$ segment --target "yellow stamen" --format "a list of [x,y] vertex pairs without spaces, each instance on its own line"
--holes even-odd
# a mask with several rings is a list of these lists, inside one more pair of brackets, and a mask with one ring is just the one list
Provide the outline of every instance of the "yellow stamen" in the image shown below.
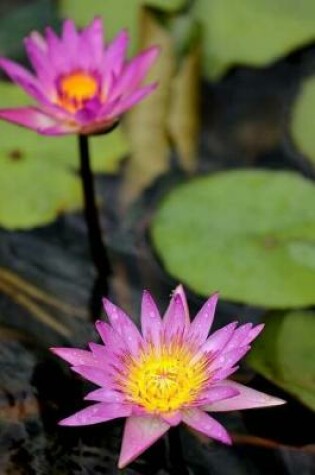
[[92,75],[83,71],[77,71],[61,77],[59,84],[59,93],[58,104],[64,108],[71,112],[75,112],[84,106],[84,101],[91,99],[99,92],[99,85],[97,79]]
[[154,348],[150,348],[143,352],[137,360],[132,359],[127,363],[128,367],[128,372],[126,380],[121,384],[122,388],[130,402],[140,405],[149,412],[158,413],[166,413],[174,411],[184,406],[188,406],[195,401],[207,380],[206,364],[206,360],[202,358],[193,362],[191,353],[182,345],[172,345],[168,346],[163,346],[159,351]]

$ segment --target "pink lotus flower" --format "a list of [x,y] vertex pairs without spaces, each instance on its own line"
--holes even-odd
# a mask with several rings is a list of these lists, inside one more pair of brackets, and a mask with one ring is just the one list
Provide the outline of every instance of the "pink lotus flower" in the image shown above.
[[106,130],[115,124],[123,113],[140,101],[154,90],[155,84],[143,86],[140,84],[158,55],[158,47],[151,47],[127,63],[125,57],[128,41],[127,31],[122,31],[106,48],[103,44],[103,30],[101,18],[95,18],[93,22],[81,32],[77,31],[72,21],[67,19],[64,23],[61,39],[48,27],[44,37],[35,31],[25,39],[25,47],[35,75],[19,65],[5,58],[0,58],[0,66],[12,80],[24,89],[38,104],[33,106],[0,110],[0,118],[33,129],[42,134],[53,135],[75,133],[88,134]]
[[142,453],[171,427],[183,422],[206,436],[229,445],[232,441],[224,427],[207,413],[262,407],[283,404],[283,400],[262,393],[227,379],[238,368],[237,363],[250,349],[250,344],[263,329],[263,325],[245,324],[237,328],[236,321],[207,336],[213,321],[218,295],[214,294],[204,305],[191,323],[184,289],[180,286],[175,290],[163,320],[149,292],[144,292],[142,302],[141,317],[142,335],[128,316],[119,308],[104,298],[104,305],[110,324],[98,320],[96,327],[105,345],[89,343],[90,351],[67,348],[52,348],[53,352],[71,364],[73,371],[101,387],[87,394],[85,399],[96,403],[61,421],[61,425],[70,426],[94,424],[127,416],[119,463],[119,467],[123,468]]

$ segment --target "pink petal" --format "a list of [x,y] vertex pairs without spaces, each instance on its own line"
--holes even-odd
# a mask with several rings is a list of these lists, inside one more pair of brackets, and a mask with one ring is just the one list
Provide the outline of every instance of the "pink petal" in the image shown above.
[[97,321],[95,324],[96,328],[102,339],[105,345],[105,347],[116,354],[121,353],[125,353],[127,349],[126,344],[121,335],[117,330],[112,327],[107,323],[102,321]]
[[231,445],[232,441],[228,433],[222,425],[210,416],[204,412],[198,409],[190,409],[185,411],[183,415],[183,421],[189,426],[207,436],[211,438],[219,441],[228,445]]
[[167,310],[163,319],[164,333],[166,340],[169,341],[175,336],[182,337],[188,327],[187,324],[185,308],[182,299],[181,295],[177,294],[173,294],[170,304]]
[[109,92],[106,86],[112,76],[116,79],[121,72],[123,66],[127,48],[129,39],[128,33],[126,30],[122,30],[110,44],[107,48],[104,55],[102,70],[103,70],[103,79],[105,88],[104,92],[107,94]]
[[62,40],[61,42],[63,50],[64,50],[62,55],[65,62],[65,68],[68,62],[68,70],[72,69],[77,66],[78,56],[79,50],[78,52],[79,46],[79,34],[76,29],[76,27],[73,21],[68,19],[63,22]]
[[45,30],[45,32],[48,50],[47,56],[53,67],[55,71],[56,77],[60,74],[65,73],[69,71],[71,67],[69,63],[68,57],[69,48],[73,47],[73,45],[68,44],[65,46],[62,41],[49,26]]
[[227,378],[237,371],[239,368],[239,366],[235,366],[233,367],[229,367],[220,369],[215,371],[211,379],[212,379],[213,382],[220,382],[221,385],[221,381]]
[[123,438],[121,451],[118,466],[121,469],[133,461],[166,432],[170,426],[159,418],[151,416],[131,416],[126,422]]
[[221,328],[212,334],[206,341],[203,345],[200,350],[201,352],[210,353],[216,353],[222,350],[232,336],[237,325],[237,322],[233,322]]
[[152,341],[155,346],[159,346],[162,327],[162,320],[158,309],[154,300],[151,295],[148,291],[144,291],[143,294],[141,308],[141,324],[142,332],[143,336],[146,341]]
[[211,387],[207,390],[202,393],[202,402],[203,406],[204,404],[208,405],[213,403],[217,401],[223,400],[237,396],[239,392],[236,388],[231,385],[223,385],[219,384],[221,385]]
[[245,386],[236,382],[227,380],[228,381],[222,381],[221,385],[233,388],[238,391],[239,394],[232,398],[227,400],[217,401],[212,404],[204,406],[203,409],[207,411],[220,412],[230,411],[235,410],[240,410],[254,408],[274,406],[280,405],[285,403],[285,401],[281,399],[274,397],[270,396],[266,394]]
[[119,97],[128,94],[134,91],[141,83],[145,77],[148,71],[156,59],[159,53],[159,48],[155,47],[151,47],[134,58],[124,69],[121,75],[110,94],[110,100],[114,100]]
[[0,118],[21,126],[32,129],[41,134],[46,135],[59,135],[69,133],[73,133],[75,130],[75,128],[65,123],[59,123],[38,109],[34,107],[22,107],[20,108],[4,109],[0,109]]
[[176,411],[178,412],[169,413],[165,413],[161,415],[162,419],[171,426],[177,426],[182,420],[182,415],[180,411]]
[[78,374],[88,380],[100,386],[108,386],[110,383],[109,377],[105,371],[99,368],[88,366],[81,365],[79,366],[73,366],[71,369]]
[[84,399],[86,400],[95,401],[106,402],[117,403],[121,403],[125,401],[125,398],[123,394],[116,391],[112,389],[105,388],[101,388],[93,391],[87,394]]
[[183,286],[180,283],[175,289],[173,293],[173,295],[180,295],[184,308],[185,315],[185,319],[188,326],[190,324],[190,320],[189,309],[187,299]]
[[249,335],[252,328],[252,324],[248,322],[248,324],[241,325],[240,327],[236,329],[224,349],[224,351],[228,351],[232,350],[241,346],[245,346],[246,344],[247,338]]
[[41,98],[45,97],[41,88],[39,81],[28,71],[24,68],[18,64],[5,58],[0,58],[0,66],[11,79],[11,80],[17,84],[25,90],[27,94],[39,101],[41,101]]
[[119,118],[120,115],[128,110],[141,101],[155,90],[157,86],[156,82],[155,84],[151,84],[135,91],[135,92],[119,101],[117,105],[111,109],[106,118],[107,121],[112,119]]
[[125,342],[132,353],[135,354],[137,353],[142,342],[142,338],[139,331],[137,327],[128,315],[121,309],[115,305],[105,298],[104,297],[103,302],[104,308],[108,316],[109,321],[112,326],[122,338]]
[[265,325],[264,324],[261,324],[257,325],[253,328],[252,329],[249,333],[248,337],[246,339],[245,344],[249,344],[250,343],[255,339],[256,339],[259,334],[263,331]]
[[105,346],[104,345],[92,342],[90,342],[89,345],[89,347],[93,354],[96,358],[101,359],[106,358],[108,354],[108,352]]
[[103,21],[101,17],[95,17],[91,24],[87,26],[81,35],[80,44],[82,47],[85,42],[88,46],[88,50],[90,51],[91,57],[88,62],[88,64],[92,64],[96,69],[100,69],[103,56],[104,46],[104,40]]
[[130,406],[119,404],[111,404],[99,403],[86,408],[67,418],[66,418],[59,422],[59,425],[68,426],[75,426],[88,425],[95,424],[108,421],[114,419],[124,417],[128,417],[131,412]]
[[211,369],[212,371],[220,368],[228,368],[233,367],[235,363],[236,363],[249,351],[250,347],[251,346],[247,346],[239,348],[229,351],[226,354],[224,351],[216,358],[214,360],[211,364]]
[[91,352],[89,351],[79,349],[67,348],[49,348],[52,352],[72,365],[76,366],[81,365],[93,366],[99,364],[99,362]]
[[195,317],[191,324],[189,334],[189,338],[194,341],[199,345],[203,344],[207,338],[213,322],[215,311],[219,296],[219,294],[215,293],[209,298]]
[[30,35],[30,36],[24,39],[24,44],[30,61],[47,95],[52,98],[56,94],[55,79],[55,72],[47,55],[47,52],[40,47],[34,39],[34,35]]

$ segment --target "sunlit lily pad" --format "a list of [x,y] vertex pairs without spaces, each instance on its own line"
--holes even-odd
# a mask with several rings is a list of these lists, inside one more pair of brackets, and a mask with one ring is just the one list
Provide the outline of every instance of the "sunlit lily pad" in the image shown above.
[[262,336],[255,342],[247,360],[249,364],[254,370],[289,392],[315,411],[315,360],[314,356],[315,328],[315,312],[298,311],[285,314],[271,315]]
[[[12,229],[21,228],[27,228],[46,224],[54,220],[59,213],[81,208],[81,184],[76,172],[79,165],[77,153],[77,140],[76,136],[58,137],[51,137],[41,136],[32,131],[8,123],[0,120],[0,226]],[[94,171],[113,172],[117,169],[120,159],[127,153],[127,146],[126,141],[120,128],[110,134],[102,137],[92,137],[91,142],[92,159]],[[0,107],[13,107],[28,104],[30,101],[20,89],[10,84],[2,82],[0,86]]]
[[184,283],[199,294],[206,296],[215,290],[219,290],[223,298],[269,308],[280,308],[305,306],[315,304],[315,187],[313,183],[292,172],[239,170],[219,173],[206,177],[199,178],[178,187],[165,198],[157,212],[152,224],[151,233],[154,245],[167,271],[178,280]]
[[196,16],[200,18],[204,26],[205,54],[205,66],[207,74],[212,78],[219,78],[229,67],[239,65],[262,66],[267,64],[314,40],[315,36],[315,2],[311,0],[300,0],[297,5],[296,0],[243,0],[239,2],[232,0],[196,0],[195,5]]
[[303,83],[299,94],[293,107],[291,114],[291,132],[294,145],[307,157],[315,163],[315,78],[310,78]]

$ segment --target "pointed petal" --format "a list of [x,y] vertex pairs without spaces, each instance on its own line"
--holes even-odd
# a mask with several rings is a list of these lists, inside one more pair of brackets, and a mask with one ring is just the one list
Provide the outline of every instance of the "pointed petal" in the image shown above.
[[124,417],[128,417],[131,412],[131,407],[126,405],[118,404],[111,404],[99,403],[86,408],[67,418],[66,418],[59,422],[59,425],[68,426],[75,426],[88,425],[95,424],[108,421],[114,419]]
[[208,405],[213,403],[217,401],[223,400],[237,396],[239,392],[236,388],[231,385],[223,385],[219,384],[221,385],[211,387],[207,390],[202,393],[202,405]]
[[261,324],[257,325],[253,328],[252,329],[249,333],[248,337],[246,339],[245,344],[249,344],[259,336],[259,335],[263,330],[265,326],[264,324]]
[[209,353],[216,353],[222,351],[225,346],[232,336],[237,325],[237,322],[233,322],[221,328],[212,334],[206,341],[199,351]]
[[74,22],[70,19],[66,19],[63,24],[62,38],[61,43],[63,50],[63,58],[61,59],[65,61],[64,67],[67,68],[68,63],[68,69],[72,69],[72,68],[77,66],[78,56],[79,50],[78,52],[79,46],[79,34],[76,29]]
[[183,304],[185,315],[185,319],[188,326],[190,324],[190,320],[189,309],[186,294],[182,285],[180,283],[175,289],[173,293],[173,295],[180,295]]
[[163,319],[164,335],[167,341],[170,341],[174,336],[182,337],[188,327],[186,320],[186,315],[184,306],[181,295],[177,294],[174,294],[171,299],[171,301]]
[[91,352],[85,350],[70,348],[49,348],[55,354],[69,363],[74,366],[82,365],[91,366],[97,365],[100,363]]
[[142,342],[142,338],[139,331],[137,327],[128,315],[121,309],[115,305],[105,298],[104,297],[103,302],[104,308],[108,316],[110,323],[115,330],[122,338],[125,342],[129,349],[133,354],[137,353]]
[[64,123],[59,123],[38,109],[34,107],[22,107],[20,108],[4,109],[0,109],[0,119],[6,120],[15,124],[34,130],[39,133],[44,135],[47,134],[55,135],[60,134],[70,133],[74,132],[74,128]]
[[123,438],[121,451],[118,466],[121,470],[123,468],[134,460],[148,448],[168,430],[170,426],[166,423],[157,417],[149,416],[131,416],[126,422]]
[[106,120],[112,120],[118,117],[125,112],[141,101],[155,90],[157,86],[156,82],[155,84],[151,84],[142,88],[137,90],[128,96],[119,101],[116,106],[112,108],[110,112],[106,118]]
[[219,294],[215,293],[209,298],[203,306],[195,317],[191,324],[190,329],[190,336],[191,340],[196,342],[199,345],[203,344],[206,340],[210,331],[213,322],[215,311],[219,296]]
[[183,421],[189,426],[207,436],[211,438],[219,441],[228,445],[231,445],[232,441],[228,433],[225,429],[220,423],[204,412],[198,409],[190,409],[185,411],[183,415]]
[[236,329],[224,349],[224,351],[229,351],[237,348],[246,345],[247,338],[249,335],[252,328],[252,323],[242,325]]
[[111,383],[108,376],[106,372],[101,369],[96,367],[88,366],[80,365],[82,366],[73,366],[71,369],[78,374],[88,380],[100,386],[103,386],[108,387]]
[[148,291],[144,291],[143,294],[141,308],[141,324],[142,332],[143,336],[146,341],[151,341],[155,346],[159,346],[162,327],[162,320],[158,309],[154,300],[151,295]]
[[116,391],[112,389],[105,388],[101,388],[93,391],[87,394],[84,398],[86,400],[104,402],[117,403],[121,403],[125,401],[125,398],[123,394]]
[[156,59],[159,53],[159,48],[155,47],[151,47],[134,58],[124,69],[120,77],[117,82],[114,86],[112,91],[110,95],[110,100],[115,100],[117,97],[124,96],[133,92],[141,83],[145,77],[148,71]]
[[212,377],[212,381],[215,382],[220,382],[221,385],[221,381],[227,378],[237,371],[239,368],[239,366],[232,366],[234,367],[223,368],[216,371],[214,373]]
[[105,84],[107,84],[110,77],[112,76],[116,79],[121,72],[126,54],[129,40],[129,36],[127,30],[122,30],[114,39],[108,46],[105,52],[104,56],[102,70],[103,68],[103,79]]
[[211,369],[212,371],[217,369],[224,368],[228,368],[232,367],[249,351],[250,347],[251,346],[246,346],[239,348],[235,349],[228,352],[227,353],[223,352],[216,358],[214,360],[211,364]]
[[34,34],[29,35],[31,36],[25,38],[24,43],[28,57],[42,85],[45,89],[46,94],[50,97],[53,97],[56,92],[55,79],[55,71],[52,67],[51,63],[48,58],[46,50],[40,45],[38,45],[38,41],[34,40]]
[[88,64],[93,64],[95,68],[100,69],[102,60],[104,48],[104,40],[103,21],[101,17],[95,17],[91,24],[87,26],[81,35],[81,47],[85,42],[88,46],[88,50],[91,52],[91,57]]
[[41,98],[45,97],[42,90],[41,86],[38,80],[28,71],[25,68],[14,62],[5,58],[0,58],[0,66],[10,78],[13,82],[17,84],[24,89],[27,94],[39,101],[41,101]]
[[117,331],[107,323],[102,321],[97,321],[95,324],[97,330],[101,338],[105,345],[105,348],[110,350],[116,355],[120,353],[126,353],[127,349],[126,343],[123,339],[120,333]]
[[204,410],[216,412],[221,412],[236,410],[240,410],[254,408],[274,406],[285,404],[284,400],[274,397],[245,386],[236,382],[227,380],[228,381],[223,381],[219,384],[236,389],[239,393],[238,395],[230,399],[226,400],[218,401],[204,407],[203,408]]

